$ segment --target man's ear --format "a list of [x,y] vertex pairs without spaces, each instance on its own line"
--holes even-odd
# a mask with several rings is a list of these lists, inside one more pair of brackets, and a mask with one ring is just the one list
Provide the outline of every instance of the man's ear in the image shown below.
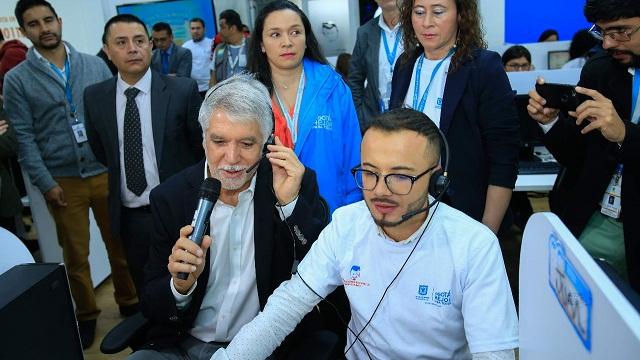
[[107,56],[110,61],[111,61],[111,57],[108,50],[108,46],[105,44],[103,44],[102,49]]

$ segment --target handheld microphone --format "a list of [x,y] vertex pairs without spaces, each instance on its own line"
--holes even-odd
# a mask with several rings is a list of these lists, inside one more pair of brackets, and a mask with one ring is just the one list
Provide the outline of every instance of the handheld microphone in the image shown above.
[[[199,194],[199,201],[193,217],[191,225],[193,229],[189,239],[198,245],[201,245],[204,234],[207,230],[209,224],[209,220],[215,203],[220,195],[221,183],[218,179],[212,178],[206,178],[202,183]],[[177,278],[184,280],[188,279],[188,273],[179,273]]]

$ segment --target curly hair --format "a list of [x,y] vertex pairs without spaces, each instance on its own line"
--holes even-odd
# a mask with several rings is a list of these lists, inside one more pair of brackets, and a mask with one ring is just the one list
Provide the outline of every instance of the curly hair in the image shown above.
[[[452,58],[451,62],[450,71],[453,72],[465,62],[471,59],[473,51],[477,49],[487,49],[486,41],[484,40],[481,19],[478,7],[477,0],[454,0],[456,6],[458,17],[458,32],[456,42],[456,51]],[[412,25],[412,16],[414,0],[403,0],[400,9],[400,22],[403,35],[403,42],[405,51],[400,61],[405,62],[417,54],[425,51],[419,43]]]

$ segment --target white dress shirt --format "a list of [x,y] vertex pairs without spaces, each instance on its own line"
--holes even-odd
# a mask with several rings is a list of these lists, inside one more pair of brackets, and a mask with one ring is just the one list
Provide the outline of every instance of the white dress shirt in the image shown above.
[[[214,206],[210,219],[210,233],[213,241],[210,250],[210,274],[202,304],[190,332],[192,336],[204,342],[230,342],[241,328],[255,317],[260,310],[256,278],[254,236],[254,199],[256,176],[253,176],[249,187],[238,195],[238,203],[235,207],[218,200]],[[178,309],[184,309],[191,301],[191,295],[197,284],[195,283],[186,295],[179,294],[171,279],[170,284]],[[285,217],[291,216],[298,198],[281,209]],[[208,166],[205,161],[204,178],[208,177]]]
[[211,61],[212,51],[211,52],[212,39],[204,37],[203,39],[197,42],[190,40],[184,43],[182,47],[189,49],[192,54],[192,65],[191,78],[196,80],[199,92],[207,91],[209,87],[210,72],[209,67]]
[[[126,83],[119,73],[117,78],[116,101],[116,109],[119,151],[120,164],[121,196],[122,205],[126,207],[133,208],[149,205],[149,192],[160,183],[152,127],[151,104],[151,86],[152,78],[150,69],[148,69],[144,76],[135,84],[132,86]],[[140,90],[135,99],[140,117],[141,127],[141,134],[143,149],[143,160],[147,187],[141,195],[137,196],[127,188],[126,181],[126,172],[124,164],[124,117],[127,99],[124,93],[129,87],[134,87]]]
[[[381,35],[380,39],[378,69],[379,89],[380,94],[386,110],[388,109],[391,92],[391,84],[393,72],[393,67],[400,56],[403,52],[403,42],[401,38],[399,41],[398,47],[392,67],[388,61],[383,39]],[[383,35],[387,37],[387,42],[390,52],[392,52],[397,37],[400,36],[400,27],[399,23],[391,30],[385,22],[381,14],[379,17],[379,26]]]

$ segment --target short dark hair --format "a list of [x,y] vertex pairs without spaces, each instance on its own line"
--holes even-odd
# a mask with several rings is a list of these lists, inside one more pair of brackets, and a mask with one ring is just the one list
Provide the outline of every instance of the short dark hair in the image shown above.
[[106,23],[104,27],[102,38],[102,43],[106,45],[110,27],[116,23],[136,23],[141,25],[144,29],[145,34],[146,34],[148,38],[148,32],[147,28],[145,24],[141,19],[134,15],[130,14],[122,14],[111,17]]
[[168,23],[164,22],[158,22],[153,25],[152,30],[153,32],[166,31],[167,31],[167,33],[170,37],[172,35],[172,31],[171,27]]
[[394,132],[402,130],[408,130],[413,131],[427,138],[428,142],[432,146],[436,156],[440,158],[442,142],[440,132],[435,123],[425,114],[419,111],[410,108],[400,107],[383,113],[372,118],[365,126],[363,130],[363,137],[369,129],[375,129],[387,132]]
[[240,16],[237,12],[231,9],[227,9],[220,13],[219,18],[220,20],[224,19],[228,27],[232,26],[236,26],[237,31],[241,31],[242,23]]
[[262,34],[264,30],[265,21],[269,14],[276,11],[285,10],[291,10],[297,13],[301,19],[305,31],[306,47],[304,57],[308,58],[323,64],[328,64],[327,60],[322,54],[319,44],[314,34],[309,20],[299,7],[290,1],[282,0],[276,0],[266,5],[260,12],[256,18],[255,22],[253,35],[250,39],[248,54],[248,70],[256,76],[267,88],[272,95],[273,91],[273,83],[271,77],[271,70],[266,55],[261,51],[262,39]]
[[531,62],[531,55],[529,51],[526,47],[519,45],[515,45],[510,47],[503,53],[502,58],[502,62],[505,67],[508,61],[522,57],[525,57],[530,64]]
[[198,17],[194,17],[196,18],[192,18],[189,22],[190,23],[194,22],[198,22],[203,26],[201,27],[205,28],[205,24],[203,19]]
[[547,29],[542,32],[537,41],[538,42],[542,42],[544,41],[551,36],[554,35],[559,39],[559,35],[557,31],[553,29]]
[[16,4],[14,13],[18,23],[21,28],[24,28],[24,23],[23,14],[28,10],[34,7],[39,6],[44,6],[49,8],[57,19],[58,15],[53,7],[48,1],[44,0],[19,0]]
[[587,57],[589,51],[597,45],[600,41],[593,36],[587,29],[583,29],[576,32],[573,36],[569,49],[570,60],[581,57]]
[[640,2],[637,0],[587,0],[584,9],[584,14],[588,22],[594,23],[600,21],[613,21],[625,18],[640,17]]
[[5,39],[2,31],[0,31],[0,42],[4,41]]

